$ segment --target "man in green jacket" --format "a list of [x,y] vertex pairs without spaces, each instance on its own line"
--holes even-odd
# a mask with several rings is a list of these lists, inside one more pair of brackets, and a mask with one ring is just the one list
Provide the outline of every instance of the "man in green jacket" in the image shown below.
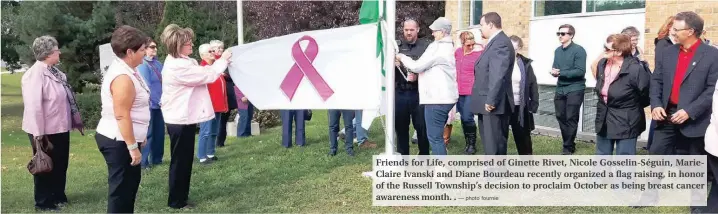
[[575,142],[580,114],[580,110],[584,99],[586,60],[586,53],[583,47],[577,44],[573,43],[572,39],[575,35],[575,28],[569,24],[564,24],[559,27],[559,31],[556,33],[562,45],[555,50],[555,52],[551,75],[558,78],[555,96],[554,100],[556,116],[559,124],[563,140],[563,155],[572,155],[575,151]]

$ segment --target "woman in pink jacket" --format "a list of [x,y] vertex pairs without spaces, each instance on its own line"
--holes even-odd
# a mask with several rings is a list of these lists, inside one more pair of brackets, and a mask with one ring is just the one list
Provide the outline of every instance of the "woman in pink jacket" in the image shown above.
[[[455,52],[459,98],[457,103],[456,108],[459,113],[466,142],[465,150],[465,154],[475,154],[476,134],[477,128],[473,115],[469,110],[468,106],[470,103],[469,99],[472,92],[472,88],[474,83],[474,65],[480,56],[483,50],[483,46],[476,43],[473,33],[466,31],[461,33],[459,37],[461,41],[462,47],[458,48]],[[451,132],[451,126],[447,124],[448,134],[449,136]],[[445,129],[445,136],[447,132]]]
[[165,28],[161,36],[162,41],[167,49],[168,55],[165,60],[162,73],[163,77],[162,94],[160,102],[171,143],[171,159],[169,173],[169,193],[168,206],[172,208],[192,208],[187,202],[189,193],[190,182],[194,151],[195,132],[198,128],[196,124],[212,120],[215,116],[207,85],[217,80],[228,66],[231,54],[228,50],[223,53],[222,57],[209,66],[200,66],[195,59],[187,57],[192,53],[194,34],[190,28],[181,28],[174,23]]
[[[52,160],[53,168],[51,172],[39,175],[33,175],[34,181],[34,187],[35,209],[40,210],[57,210],[60,205],[66,204],[68,200],[65,193],[66,179],[69,157],[69,151],[70,129],[76,128],[83,132],[83,126],[73,91],[69,85],[65,74],[55,67],[59,61],[60,53],[57,40],[50,36],[42,36],[35,39],[32,45],[32,50],[36,60],[35,64],[24,73],[21,80],[21,86],[24,108],[22,130],[28,133],[31,145],[36,140],[48,139],[53,145],[52,152],[48,154]],[[33,145],[33,156],[38,148]]]

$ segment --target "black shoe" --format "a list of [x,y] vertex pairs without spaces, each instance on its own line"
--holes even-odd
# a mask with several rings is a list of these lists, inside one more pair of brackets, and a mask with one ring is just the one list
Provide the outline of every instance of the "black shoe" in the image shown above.
[[214,156],[212,157],[207,159],[214,161],[217,161],[218,159],[218,157],[216,156]]
[[352,150],[347,150],[347,155],[351,156],[355,156],[354,151]]
[[204,165],[208,165],[212,163],[213,161],[211,159],[207,159],[204,161],[200,161],[199,164]]
[[336,151],[330,151],[328,154],[331,156],[335,156],[336,155]]
[[464,126],[461,128],[465,131],[464,132],[466,143],[466,147],[465,145],[464,153],[467,155],[473,155],[477,152],[475,147],[476,143],[476,127],[470,127]]
[[36,211],[41,212],[54,211],[58,211],[60,210],[58,206],[42,207],[40,207],[36,206],[35,209]]
[[575,152],[567,151],[562,151],[562,155],[573,155],[574,153]]

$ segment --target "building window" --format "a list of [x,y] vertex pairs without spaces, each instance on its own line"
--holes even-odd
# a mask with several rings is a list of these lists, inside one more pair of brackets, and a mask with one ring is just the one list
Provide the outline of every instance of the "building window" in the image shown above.
[[477,25],[480,23],[480,19],[483,13],[483,5],[482,0],[475,0],[471,2],[471,12],[472,16],[471,25]]
[[[618,10],[638,9],[645,8],[645,0],[588,0],[576,1],[558,0],[560,1],[552,0],[534,0],[534,17],[568,14],[578,14],[586,12],[596,12]],[[583,11],[583,6],[585,6],[585,11]]]
[[536,0],[534,3],[534,16],[538,17],[541,16],[559,15],[563,14],[582,13],[582,1],[563,1],[541,0]]
[[615,10],[634,9],[645,8],[645,0],[586,0],[587,5],[586,10],[588,12],[595,12]]

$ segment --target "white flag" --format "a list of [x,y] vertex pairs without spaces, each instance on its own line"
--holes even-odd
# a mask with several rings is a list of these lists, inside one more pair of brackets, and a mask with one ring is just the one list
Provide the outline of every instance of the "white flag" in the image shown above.
[[114,53],[111,47],[110,43],[108,43],[98,46],[100,59],[100,61],[101,73],[103,77],[104,75],[111,63],[117,59],[119,59]]
[[376,24],[365,24],[355,26],[297,33],[263,40],[230,48],[233,54],[229,68],[230,75],[237,86],[258,109],[375,109],[380,105],[381,79],[378,68],[380,63],[376,56]]

